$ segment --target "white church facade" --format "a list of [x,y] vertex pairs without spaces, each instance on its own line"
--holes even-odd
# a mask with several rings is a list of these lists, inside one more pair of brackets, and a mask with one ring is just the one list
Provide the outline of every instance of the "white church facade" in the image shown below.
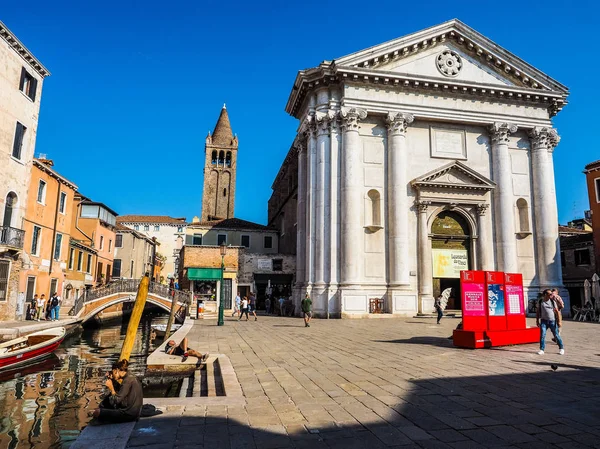
[[296,274],[295,301],[309,292],[316,316],[364,316],[372,311],[377,298],[385,313],[404,315],[433,312],[434,296],[451,287],[456,308],[460,308],[459,273],[461,269],[489,270],[523,274],[526,298],[534,298],[543,287],[562,287],[553,151],[560,140],[551,120],[566,103],[569,89],[456,19],[442,24],[299,72],[285,110],[301,122],[290,152],[297,159]]

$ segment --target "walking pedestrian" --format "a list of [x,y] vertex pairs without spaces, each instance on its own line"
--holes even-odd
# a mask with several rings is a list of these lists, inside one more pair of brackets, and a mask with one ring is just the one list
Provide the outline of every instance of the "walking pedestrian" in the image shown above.
[[267,296],[265,299],[265,308],[267,316],[269,314],[270,314],[271,301],[269,297]]
[[550,289],[547,289],[543,291],[542,297],[539,301],[536,314],[536,324],[540,329],[540,349],[537,354],[543,355],[545,348],[545,338],[548,327],[549,328],[557,341],[559,348],[559,354],[564,356],[564,345],[561,337],[557,330],[557,326],[559,329],[562,325],[562,318]]
[[254,314],[255,321],[257,321],[256,308],[256,297],[254,293],[250,293],[249,303],[249,307],[248,311]]
[[235,296],[234,310],[232,314],[232,318],[233,317],[237,314],[236,313],[240,316],[241,316],[240,308],[241,300],[240,296],[240,292],[238,290],[236,297]]
[[37,298],[36,306],[37,312],[36,317],[38,322],[41,319],[44,313],[44,307],[46,303],[45,295],[43,294],[42,293],[41,297]]
[[312,318],[312,302],[308,293],[309,292],[307,292],[304,299],[303,299],[301,303],[301,307],[305,324],[305,327],[310,327],[310,322]]
[[[557,289],[556,288],[552,288],[551,290],[552,294],[552,298],[553,298],[557,306],[560,315],[561,313],[562,315],[562,309],[564,309],[564,302],[562,298],[559,294]],[[557,333],[560,334],[561,328],[557,328]],[[553,337],[551,341],[556,342],[556,338]]]
[[439,326],[440,322],[440,321],[443,316],[443,310],[441,302],[442,297],[440,294],[435,300],[434,307],[437,312],[437,323]]
[[249,319],[248,312],[248,301],[247,297],[244,296],[242,299],[241,304],[241,313],[239,318],[238,321],[240,321],[244,315],[245,313],[246,317],[246,321],[250,320]]

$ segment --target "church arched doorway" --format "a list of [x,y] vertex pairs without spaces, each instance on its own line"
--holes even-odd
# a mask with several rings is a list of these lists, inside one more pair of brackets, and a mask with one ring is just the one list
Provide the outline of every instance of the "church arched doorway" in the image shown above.
[[437,215],[432,224],[431,233],[433,272],[433,293],[434,297],[445,293],[448,297],[447,309],[461,309],[460,277],[460,271],[472,269],[471,228],[467,219],[461,214],[455,211],[443,211]]

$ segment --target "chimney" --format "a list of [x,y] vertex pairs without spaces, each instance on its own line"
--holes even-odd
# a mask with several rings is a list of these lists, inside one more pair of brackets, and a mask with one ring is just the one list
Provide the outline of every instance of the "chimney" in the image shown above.
[[39,162],[50,167],[52,167],[54,164],[52,160],[47,158],[47,154],[43,153],[39,153],[37,158]]

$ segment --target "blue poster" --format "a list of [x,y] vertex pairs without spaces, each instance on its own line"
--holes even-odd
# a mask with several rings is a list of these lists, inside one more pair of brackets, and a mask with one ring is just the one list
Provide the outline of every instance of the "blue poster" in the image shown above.
[[488,284],[488,298],[489,316],[505,316],[505,304],[504,293],[502,284]]

